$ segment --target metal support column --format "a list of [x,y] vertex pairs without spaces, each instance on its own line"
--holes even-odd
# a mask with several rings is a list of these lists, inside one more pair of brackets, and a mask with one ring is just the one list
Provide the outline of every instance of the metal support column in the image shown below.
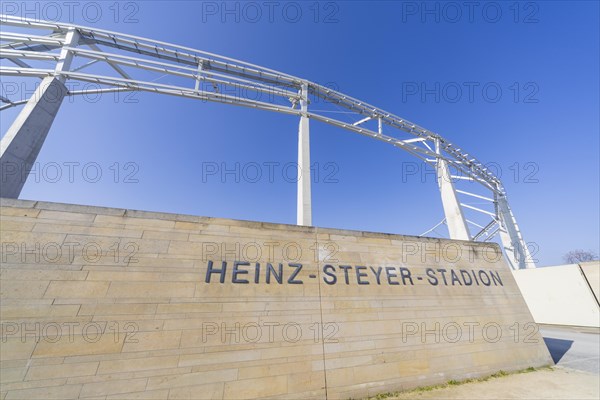
[[[39,153],[62,102],[68,91],[64,84],[65,78],[60,73],[69,69],[72,58],[71,52],[63,48],[60,54],[55,71],[55,75],[44,78],[0,142],[0,197],[11,198],[18,198],[25,183],[27,176]],[[76,46],[78,39],[78,32],[72,28],[66,35],[65,46]]]
[[[471,240],[467,224],[461,209],[447,163],[443,158],[439,157],[437,159],[437,169],[436,167],[438,185],[441,195],[445,216],[450,238],[460,240]],[[440,148],[439,141],[436,139],[435,146],[436,153],[440,154]]]
[[73,57],[73,53],[67,47],[76,47],[79,41],[79,35],[78,31],[74,28],[70,28],[65,36],[65,44],[61,50],[60,54],[55,70],[56,77],[62,82],[65,83],[66,78],[60,73],[64,71],[69,71]]
[[497,212],[500,217],[500,235],[504,250],[510,264],[513,269],[518,269],[535,268],[535,264],[531,256],[528,248],[522,237],[521,233],[507,201],[506,196],[500,195],[496,195],[496,203],[498,208]]
[[311,181],[310,158],[310,147],[309,124],[309,120],[307,116],[308,98],[308,84],[302,84],[300,107],[302,113],[299,124],[298,149],[298,172],[297,195],[297,225],[308,226],[312,225]]

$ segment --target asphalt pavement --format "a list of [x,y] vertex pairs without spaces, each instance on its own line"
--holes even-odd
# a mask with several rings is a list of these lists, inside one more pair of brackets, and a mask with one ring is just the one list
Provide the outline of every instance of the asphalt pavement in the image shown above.
[[600,331],[597,329],[555,326],[546,326],[541,326],[540,331],[557,367],[563,367],[581,371],[589,372],[600,375]]

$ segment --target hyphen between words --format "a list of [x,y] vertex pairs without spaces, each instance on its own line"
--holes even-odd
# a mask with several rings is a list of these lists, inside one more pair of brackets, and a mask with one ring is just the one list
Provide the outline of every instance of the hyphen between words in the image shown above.
[[[448,286],[504,286],[499,272],[479,269],[425,268],[422,275],[413,273],[409,267],[383,266],[375,267],[325,264],[322,268],[322,281],[329,285],[342,284],[351,285],[402,285],[406,286],[415,285],[416,282],[423,281],[433,286],[441,285]],[[217,282],[221,283],[230,282],[236,284],[264,283],[269,284],[304,284],[304,279],[319,279],[317,274],[311,273],[307,275],[303,270],[304,265],[299,263],[287,263],[284,268],[284,263],[252,263],[244,261],[234,261],[230,263],[222,261],[220,267],[209,259],[205,279],[206,283]]]

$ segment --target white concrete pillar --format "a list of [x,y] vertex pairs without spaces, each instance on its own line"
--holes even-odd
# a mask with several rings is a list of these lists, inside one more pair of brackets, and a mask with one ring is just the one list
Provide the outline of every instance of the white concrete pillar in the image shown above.
[[[470,233],[459,202],[457,196],[448,166],[446,161],[438,156],[437,163],[437,169],[436,167],[438,185],[441,195],[445,216],[450,238],[460,240],[471,240]],[[436,153],[441,154],[440,146],[438,141],[436,141]]]
[[67,92],[65,85],[57,77],[47,77],[40,84],[0,142],[0,197],[9,198],[18,198],[25,183],[29,171],[35,162],[61,104]]
[[11,198],[18,198],[27,178],[28,172],[34,164],[62,102],[68,91],[64,84],[66,77],[60,73],[69,70],[72,61],[73,53],[65,47],[75,47],[79,40],[79,33],[75,28],[71,28],[65,35],[65,44],[60,53],[55,70],[55,75],[44,78],[0,142],[0,197]]
[[310,158],[310,143],[309,120],[306,114],[308,105],[308,84],[302,84],[301,96],[302,98],[300,103],[302,115],[299,124],[298,147],[298,171],[297,194],[297,225],[308,226],[312,225],[311,181]]

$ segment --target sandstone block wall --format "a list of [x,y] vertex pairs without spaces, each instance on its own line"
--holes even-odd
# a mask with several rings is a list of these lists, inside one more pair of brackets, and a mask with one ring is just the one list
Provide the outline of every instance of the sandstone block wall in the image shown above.
[[379,393],[552,363],[549,355],[511,273],[495,245],[371,233],[60,204],[2,199],[0,222],[2,249],[0,324],[2,329],[0,364],[0,399],[67,398],[119,399],[126,398],[163,399],[210,398],[227,399],[256,398],[355,398]]

